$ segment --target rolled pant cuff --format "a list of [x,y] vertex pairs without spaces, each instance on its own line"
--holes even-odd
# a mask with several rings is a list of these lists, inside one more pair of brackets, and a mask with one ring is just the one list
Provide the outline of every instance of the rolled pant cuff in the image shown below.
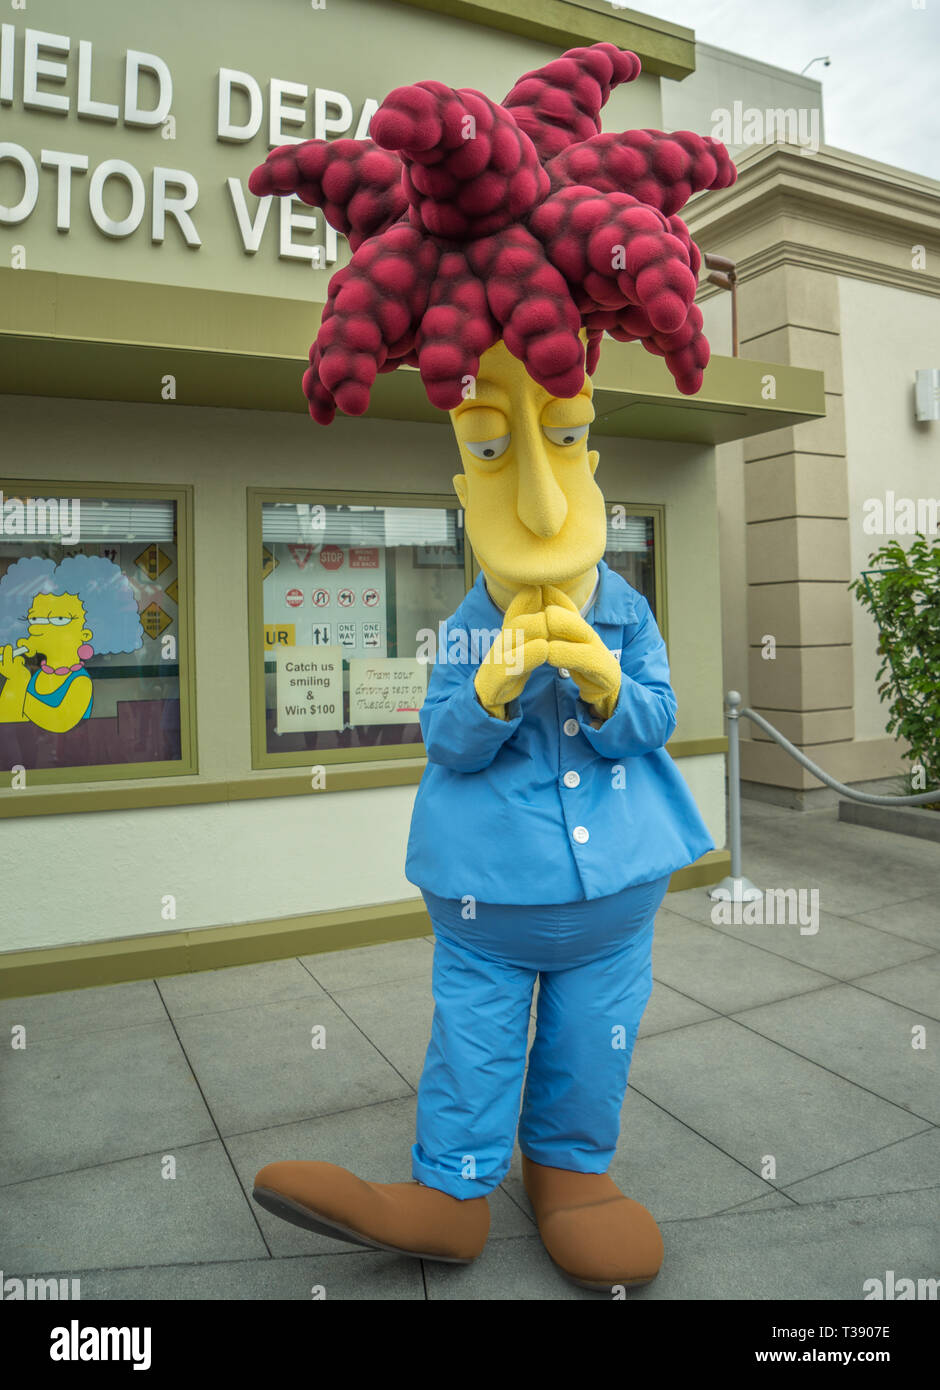
[[614,1150],[607,1154],[590,1155],[573,1152],[570,1147],[553,1148],[529,1143],[523,1143],[520,1139],[520,1150],[531,1161],[542,1166],[557,1168],[580,1173],[606,1174],[614,1157]]
[[412,1170],[413,1178],[427,1186],[446,1193],[459,1200],[465,1200],[485,1196],[497,1188],[502,1180],[500,1176],[470,1179],[464,1178],[458,1174],[444,1172],[418,1159],[413,1157]]

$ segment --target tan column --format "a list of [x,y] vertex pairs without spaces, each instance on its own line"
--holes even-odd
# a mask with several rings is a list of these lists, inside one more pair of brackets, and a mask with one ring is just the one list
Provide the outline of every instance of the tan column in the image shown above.
[[[854,738],[852,638],[852,597],[846,587],[851,578],[838,283],[834,275],[790,263],[778,264],[757,277],[747,279],[739,291],[741,356],[825,371],[827,416],[823,419],[751,438],[744,443],[748,598],[749,700],[787,737],[824,765],[831,763],[823,747]],[[796,788],[809,785],[798,765],[756,728],[751,730],[752,742],[742,750],[743,779]]]

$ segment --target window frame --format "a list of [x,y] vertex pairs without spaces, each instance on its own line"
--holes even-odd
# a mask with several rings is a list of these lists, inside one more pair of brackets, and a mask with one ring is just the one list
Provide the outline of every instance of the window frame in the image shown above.
[[[266,749],[265,663],[256,661],[255,654],[263,645],[263,580],[261,560],[263,541],[263,504],[280,502],[327,506],[352,505],[383,507],[424,507],[462,512],[456,494],[415,493],[344,489],[249,487],[246,491],[248,602],[248,643],[251,767],[256,771],[316,766],[336,766],[363,763],[378,764],[400,759],[426,758],[424,741],[404,744],[273,753]],[[471,588],[477,573],[469,540],[464,532],[464,576],[465,594]]]
[[177,661],[179,666],[180,724],[180,759],[172,761],[88,765],[53,769],[26,769],[27,790],[80,783],[96,783],[196,775],[198,771],[197,711],[196,700],[194,492],[193,485],[112,481],[100,482],[33,478],[4,478],[3,489],[5,496],[116,498],[167,501],[175,503],[178,592],[177,611],[181,620],[177,637]]
[[668,607],[666,589],[666,513],[666,503],[630,503],[605,499],[608,519],[615,508],[622,508],[626,516],[653,517],[653,541],[654,559],[653,572],[656,603],[654,617],[668,650]]

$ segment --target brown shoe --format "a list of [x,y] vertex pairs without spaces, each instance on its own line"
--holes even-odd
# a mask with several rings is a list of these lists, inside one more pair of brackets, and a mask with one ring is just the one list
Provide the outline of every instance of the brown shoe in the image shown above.
[[255,1177],[253,1196],[262,1207],[285,1220],[314,1232],[365,1247],[445,1262],[470,1263],[482,1253],[488,1234],[491,1215],[485,1196],[461,1200],[419,1183],[373,1184],[334,1164],[310,1161],[282,1161],[265,1166]]
[[664,1256],[663,1240],[655,1220],[646,1208],[624,1195],[608,1175],[581,1173],[538,1164],[522,1155],[523,1180],[536,1217],[543,1245],[560,1270],[581,1287],[609,1290],[614,1285],[643,1285],[658,1275]]

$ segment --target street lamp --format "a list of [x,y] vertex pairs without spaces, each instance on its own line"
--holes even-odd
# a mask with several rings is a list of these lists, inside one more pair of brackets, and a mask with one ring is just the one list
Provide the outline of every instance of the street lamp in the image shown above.
[[821,56],[813,59],[807,64],[801,72],[800,75],[804,75],[813,64],[817,62],[822,62],[827,68],[831,63],[831,58],[828,56]]
[[707,253],[704,257],[706,268],[714,272],[707,277],[707,282],[731,292],[732,342],[732,355],[738,357],[738,332],[736,291],[737,279],[735,262],[727,258]]

